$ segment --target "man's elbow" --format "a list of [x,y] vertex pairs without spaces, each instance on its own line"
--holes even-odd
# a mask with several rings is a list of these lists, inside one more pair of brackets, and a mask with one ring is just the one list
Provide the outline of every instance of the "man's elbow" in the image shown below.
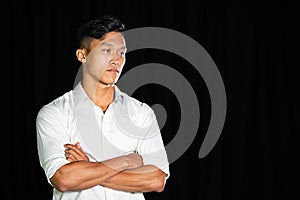
[[67,186],[61,183],[59,183],[52,181],[52,184],[54,188],[61,192],[65,192],[69,190]]
[[160,171],[159,174],[153,184],[153,190],[156,192],[162,192],[164,190],[166,181],[165,180],[166,174],[164,172]]
[[70,188],[70,187],[67,180],[59,170],[58,170],[50,180],[54,188],[55,188],[59,191],[61,192],[65,192],[71,189]]
[[155,192],[159,192],[159,193],[163,191],[164,189],[165,184],[163,183],[158,184],[155,188]]

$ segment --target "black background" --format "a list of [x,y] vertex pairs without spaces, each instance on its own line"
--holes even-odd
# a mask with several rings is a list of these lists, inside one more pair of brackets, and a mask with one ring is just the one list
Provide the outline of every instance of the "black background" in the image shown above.
[[[143,63],[158,62],[171,66],[186,76],[197,93],[201,114],[201,120],[198,134],[191,146],[180,158],[170,165],[171,175],[163,193],[145,193],[146,199],[193,199],[212,200],[280,199],[291,200],[296,198],[296,149],[299,125],[295,122],[299,121],[298,90],[298,63],[299,46],[297,33],[299,8],[293,1],[272,1],[268,3],[261,1],[218,1],[214,0],[196,1],[177,1],[167,0],[153,1],[116,1],[8,1],[6,7],[2,6],[2,59],[1,86],[4,118],[3,122],[2,165],[4,177],[1,181],[5,199],[36,199],[51,200],[52,190],[39,164],[36,146],[35,117],[40,107],[72,88],[77,71],[80,65],[75,56],[76,46],[76,31],[79,25],[88,20],[107,14],[116,15],[124,21],[128,29],[151,26],[162,27],[179,31],[194,39],[207,51],[218,67],[225,85],[227,97],[227,115],[222,134],[217,144],[206,157],[199,159],[198,154],[205,132],[209,123],[210,103],[208,94],[200,75],[190,69],[187,63],[175,55],[157,50],[146,50],[129,53],[124,71]],[[169,116],[162,132],[165,142],[169,142],[178,128],[178,103],[166,88],[156,85],[148,85],[137,90],[133,96],[150,104],[160,103],[165,106]]]

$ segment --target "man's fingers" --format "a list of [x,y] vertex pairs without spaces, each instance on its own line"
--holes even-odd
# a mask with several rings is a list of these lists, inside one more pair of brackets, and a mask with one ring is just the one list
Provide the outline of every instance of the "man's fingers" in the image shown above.
[[66,144],[63,146],[67,149],[65,151],[66,155],[65,153],[66,158],[70,157],[70,159],[75,160],[89,160],[89,159],[83,150],[82,150],[80,145],[78,141],[75,145],[71,144]]
[[65,153],[66,157],[71,157],[69,158],[74,159],[81,160],[82,158],[81,159],[82,154],[81,150],[76,147],[73,145],[68,144],[64,146],[68,149],[65,150]]
[[65,152],[65,156],[72,159],[81,160],[82,159],[80,155],[78,154],[76,150],[72,149],[66,149]]
[[78,141],[75,145],[76,147],[82,150],[82,149],[79,142]]
[[65,156],[67,160],[72,161],[76,161],[77,160],[74,155],[73,155],[69,153],[65,153]]

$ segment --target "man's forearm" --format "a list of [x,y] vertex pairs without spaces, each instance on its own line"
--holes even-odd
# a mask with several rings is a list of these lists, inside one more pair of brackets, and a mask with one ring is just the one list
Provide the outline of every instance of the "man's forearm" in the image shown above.
[[134,169],[126,170],[123,171],[113,176],[100,184],[101,185],[110,188],[123,191],[132,192],[153,192],[151,191],[161,192],[164,188],[166,174],[158,168],[152,165],[146,165]]
[[86,189],[98,185],[117,174],[124,170],[129,168],[130,164],[127,161],[125,157],[120,157],[112,159],[101,162],[77,161],[65,165],[60,168],[51,179],[52,184],[60,191],[76,191]]

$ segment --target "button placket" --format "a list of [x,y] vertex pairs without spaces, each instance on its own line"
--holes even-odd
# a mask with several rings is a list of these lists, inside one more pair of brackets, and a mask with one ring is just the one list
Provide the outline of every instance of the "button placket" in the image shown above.
[[102,128],[101,130],[103,134],[107,134],[111,132],[111,126],[110,128],[111,124],[110,126],[111,122],[110,124],[111,120],[111,115],[110,108],[108,108],[105,114],[103,114],[101,122],[101,126]]

